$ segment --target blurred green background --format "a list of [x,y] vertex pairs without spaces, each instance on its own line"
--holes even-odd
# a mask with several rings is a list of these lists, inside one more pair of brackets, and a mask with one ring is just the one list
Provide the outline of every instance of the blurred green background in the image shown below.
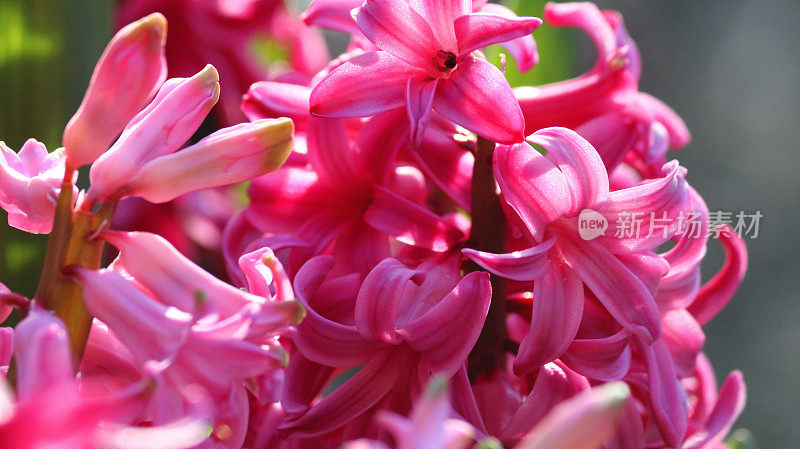
[[[800,353],[800,281],[800,238],[798,234],[800,190],[800,27],[800,1],[717,0],[645,1],[599,0],[599,6],[620,11],[644,58],[641,88],[668,103],[684,118],[693,134],[693,143],[677,156],[689,170],[689,182],[704,196],[711,210],[763,212],[760,237],[748,241],[751,268],[739,292],[727,309],[706,327],[708,353],[721,380],[731,369],[742,369],[748,386],[748,406],[736,426],[753,430],[754,440],[737,448],[786,449],[800,447]],[[0,0],[0,138],[16,151],[29,136],[44,142],[50,150],[59,147],[62,129],[79,104],[96,61],[111,35],[112,0]],[[571,77],[592,66],[594,52],[587,38],[572,30],[556,30],[544,25],[535,34],[542,61],[531,73],[519,76],[510,57],[508,77],[515,84],[539,84]],[[0,281],[15,291],[32,296],[41,266],[46,238],[0,226]],[[541,16],[542,0],[515,0],[509,3],[521,13]],[[712,243],[706,273],[714,273],[721,263],[721,249]],[[334,50],[342,50],[342,40],[330,35]],[[495,50],[487,55],[494,63],[499,59]],[[741,441],[751,438],[746,432],[738,432]]]

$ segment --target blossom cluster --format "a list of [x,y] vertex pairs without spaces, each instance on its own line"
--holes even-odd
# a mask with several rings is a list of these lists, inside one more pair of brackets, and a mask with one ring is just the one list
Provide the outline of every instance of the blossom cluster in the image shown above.
[[[121,27],[98,62],[81,106],[64,129],[63,147],[51,152],[31,138],[17,154],[0,142],[0,202],[11,226],[50,237],[37,295],[29,299],[0,286],[0,320],[18,308],[19,324],[0,329],[0,446],[12,448],[384,448],[718,449],[746,402],[740,372],[731,372],[720,388],[705,354],[703,328],[733,296],[746,271],[747,255],[742,236],[714,218],[682,165],[669,154],[691,142],[686,125],[668,105],[638,89],[642,59],[619,14],[585,3],[549,3],[540,18],[518,16],[506,7],[483,0],[314,0],[299,18],[279,0],[123,0],[117,14]],[[500,43],[522,70],[536,70],[535,30],[542,25],[578,28],[593,41],[598,60],[586,74],[552,84],[512,88],[505,77],[505,55],[496,67],[481,49]],[[251,43],[266,36],[284,46],[288,59],[260,68]],[[725,248],[726,263],[702,284],[701,267],[711,235]],[[322,27],[350,35],[346,52],[331,60],[320,33]],[[631,216],[647,217],[634,232],[587,232],[589,223],[622,230]],[[221,261],[218,269],[200,267],[195,247],[203,246]],[[217,102],[211,135],[198,138],[196,132]],[[77,169],[90,164],[88,189],[77,188]],[[247,205],[234,201],[239,183],[246,183]],[[681,224],[690,215],[697,232],[686,232]]]

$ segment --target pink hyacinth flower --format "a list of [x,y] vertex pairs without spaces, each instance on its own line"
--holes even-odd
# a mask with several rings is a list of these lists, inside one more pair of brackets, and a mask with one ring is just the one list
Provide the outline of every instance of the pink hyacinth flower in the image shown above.
[[405,106],[411,126],[411,142],[419,143],[433,109],[451,121],[494,141],[511,144],[523,140],[523,116],[507,81],[498,69],[473,52],[485,46],[528,35],[542,23],[538,18],[519,18],[487,13],[473,13],[465,2],[458,0],[425,0],[411,4],[404,1],[369,0],[351,13],[362,33],[381,50],[356,56],[335,69],[314,88],[311,97],[311,112],[315,115],[330,117],[368,116]]
[[52,228],[58,194],[65,175],[65,155],[63,149],[49,153],[43,144],[33,139],[28,139],[18,154],[0,142],[0,206],[8,212],[8,221],[9,225],[27,232],[36,233],[49,233]]
[[[667,262],[651,252],[676,234],[679,213],[686,208],[688,195],[685,180],[685,169],[673,162],[664,166],[665,176],[627,189],[609,192],[607,173],[599,156],[589,143],[574,132],[564,128],[546,128],[535,133],[528,139],[548,151],[545,157],[527,143],[510,146],[499,146],[494,155],[494,171],[504,199],[513,209],[538,245],[515,253],[495,255],[465,248],[464,254],[492,272],[516,280],[534,280],[534,306],[530,330],[523,339],[514,369],[526,374],[559,356],[567,349],[574,338],[581,320],[585,285],[624,328],[648,342],[654,341],[661,334],[660,315],[654,297],[656,287],[669,268]],[[667,229],[656,231],[645,224],[639,232],[612,234],[613,229],[619,230],[624,213],[637,213],[649,218],[652,214],[669,222]],[[586,209],[607,221],[609,231],[592,239],[581,236],[578,227],[580,214]]]
[[63,140],[68,165],[72,170],[94,161],[104,152],[132,118],[150,101],[166,78],[167,69],[164,51],[167,23],[162,15],[155,13],[122,28],[109,43],[96,66],[82,104],[65,128]]

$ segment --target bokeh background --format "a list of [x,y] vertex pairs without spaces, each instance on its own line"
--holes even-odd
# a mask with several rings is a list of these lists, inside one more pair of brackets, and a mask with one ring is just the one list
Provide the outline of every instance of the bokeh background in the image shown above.
[[[748,406],[735,427],[748,428],[754,437],[747,446],[764,449],[800,448],[800,225],[800,18],[800,1],[754,0],[598,0],[599,7],[621,11],[631,36],[638,42],[643,58],[641,89],[669,103],[685,120],[693,134],[693,143],[676,157],[689,169],[689,182],[701,193],[712,211],[762,213],[758,238],[747,240],[750,257],[748,275],[733,301],[706,329],[708,354],[720,380],[732,369],[742,369],[748,386]],[[58,148],[64,126],[79,104],[96,61],[111,34],[112,0],[0,0],[0,139],[17,150],[28,137],[36,137],[51,149]],[[575,75],[592,65],[593,52],[587,38],[575,32],[549,29],[546,25],[535,33],[543,62],[522,79],[512,75],[514,83],[543,83]],[[34,293],[47,238],[0,227],[0,282],[25,295]],[[541,0],[516,0],[510,3],[520,12],[541,17]],[[705,273],[714,273],[721,264],[722,251],[717,243],[712,243]],[[334,51],[343,49],[341,36],[329,35]]]

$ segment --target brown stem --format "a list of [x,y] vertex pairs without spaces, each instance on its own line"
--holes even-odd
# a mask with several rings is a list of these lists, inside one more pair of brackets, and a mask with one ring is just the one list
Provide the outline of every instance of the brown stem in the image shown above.
[[[502,209],[493,172],[492,163],[495,143],[478,136],[472,182],[471,201],[471,211],[472,221],[470,237],[471,247],[483,251],[498,253],[505,253],[506,235],[506,218]],[[489,375],[496,369],[505,367],[505,343],[508,338],[505,320],[506,310],[505,298],[506,294],[506,280],[498,276],[491,275],[492,295],[491,303],[485,323],[477,342],[468,359],[468,372],[472,379],[482,374]],[[463,267],[468,272],[481,270],[480,266],[468,260]]]
[[72,173],[67,171],[65,175],[57,201],[53,227],[49,236],[43,268],[37,291],[34,297],[43,308],[50,309],[53,302],[58,279],[65,260],[72,230],[72,207],[73,197]]

